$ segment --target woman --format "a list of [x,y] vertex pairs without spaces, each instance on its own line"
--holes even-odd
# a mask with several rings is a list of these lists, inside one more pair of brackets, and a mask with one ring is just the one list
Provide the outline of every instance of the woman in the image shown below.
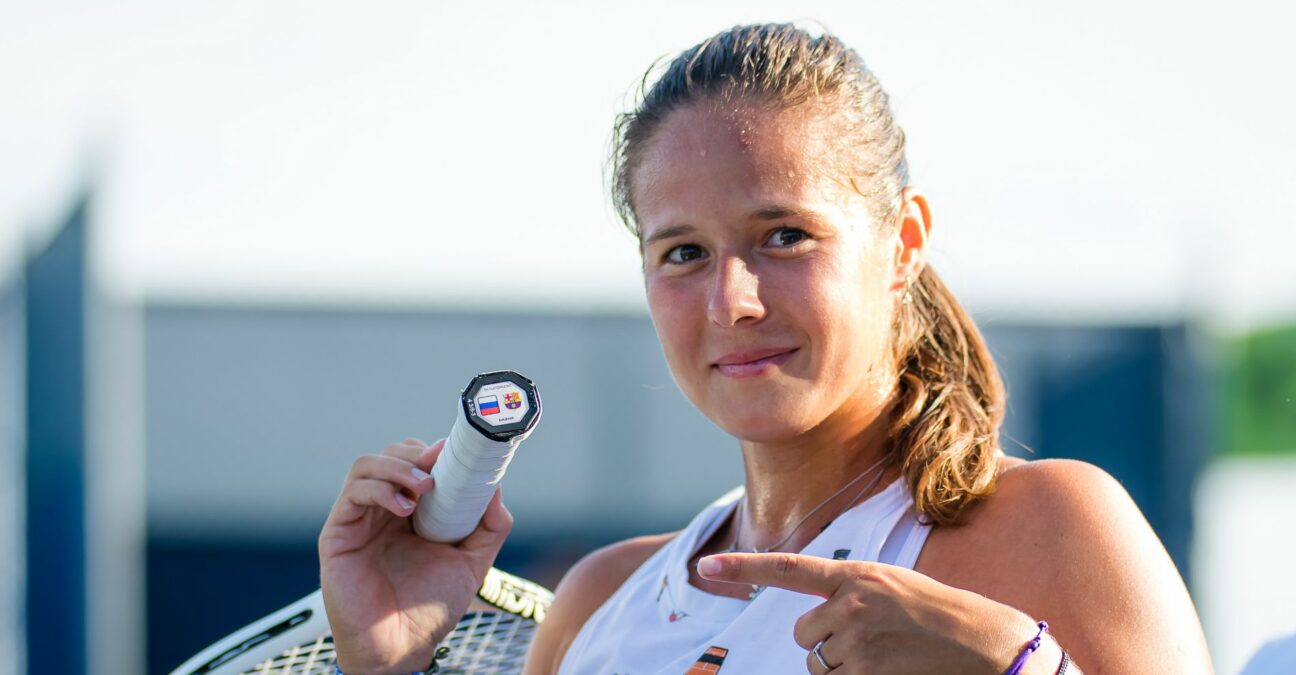
[[[527,673],[837,672],[847,673],[1210,673],[1209,659],[1192,602],[1167,554],[1121,486],[1101,470],[1077,461],[1026,462],[1003,455],[996,436],[1006,403],[993,361],[972,322],[926,262],[932,217],[923,194],[908,184],[903,135],[890,114],[885,94],[856,54],[831,36],[814,37],[789,25],[732,28],[688,50],[669,65],[635,110],[618,121],[613,165],[615,202],[641,244],[647,301],[668,363],[680,388],[708,418],[740,440],[746,485],[707,508],[683,532],[624,541],[587,556],[568,573],[529,654]],[[416,670],[429,662],[433,644],[453,625],[509,530],[511,518],[497,497],[476,532],[456,548],[414,538],[404,520],[429,487],[426,473],[440,448],[411,440],[357,461],[320,539],[323,584],[342,670],[348,674]],[[397,597],[430,601],[398,611]]]

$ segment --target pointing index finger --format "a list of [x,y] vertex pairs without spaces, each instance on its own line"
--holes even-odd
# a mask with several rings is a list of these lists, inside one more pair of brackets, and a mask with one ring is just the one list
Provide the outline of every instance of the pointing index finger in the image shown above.
[[703,557],[698,564],[698,575],[710,580],[765,586],[772,586],[796,592],[827,597],[832,596],[841,585],[843,572],[834,562],[817,557],[790,553],[727,553]]

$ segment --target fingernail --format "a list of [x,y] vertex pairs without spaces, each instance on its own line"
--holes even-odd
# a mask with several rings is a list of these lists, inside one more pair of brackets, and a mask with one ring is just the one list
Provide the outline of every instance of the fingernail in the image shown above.
[[412,475],[415,480],[421,482],[427,480],[430,476],[430,474],[416,467],[411,469],[410,470],[410,475]]
[[712,556],[707,556],[699,560],[697,567],[698,573],[702,576],[710,576],[718,574],[721,570],[722,565],[720,560]]
[[414,503],[407,497],[403,494],[398,492],[395,497],[396,502],[401,506],[403,510],[409,510],[414,507]]

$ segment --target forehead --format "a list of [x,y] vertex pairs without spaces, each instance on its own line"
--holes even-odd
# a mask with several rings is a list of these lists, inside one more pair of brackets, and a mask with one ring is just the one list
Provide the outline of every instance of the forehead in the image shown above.
[[772,110],[750,105],[724,105],[689,106],[672,112],[645,145],[631,177],[632,198],[643,235],[648,236],[654,228],[685,222],[700,226],[699,220],[725,217],[771,206],[799,207],[805,210],[820,210],[827,207],[853,211],[857,207],[850,191],[843,189],[832,150],[833,123],[809,109]]

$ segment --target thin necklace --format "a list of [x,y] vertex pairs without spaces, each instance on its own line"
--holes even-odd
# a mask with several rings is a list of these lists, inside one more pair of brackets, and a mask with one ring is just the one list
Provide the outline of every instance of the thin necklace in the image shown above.
[[[753,553],[767,553],[781,547],[789,541],[810,518],[826,505],[881,466],[889,458],[884,456],[834,493],[817,505],[793,526],[786,536],[771,546],[761,548],[753,547],[745,550],[738,546],[738,541],[746,499],[745,494],[737,509],[735,520],[735,534],[732,543],[724,552],[749,551]],[[848,509],[879,483],[884,471],[878,471],[873,480],[853,497],[836,515]],[[765,587],[753,584],[749,599],[754,599]],[[821,530],[825,529],[833,520],[829,520]]]
[[[846,484],[836,492],[818,504],[793,526],[787,535],[774,544],[763,548],[752,547],[748,549],[744,549],[738,545],[738,541],[746,499],[745,494],[737,509],[735,528],[735,535],[732,543],[724,552],[749,551],[755,553],[767,553],[780,547],[787,543],[805,523],[821,509],[851,487],[865,478],[875,469],[882,465],[889,458],[883,457]],[[879,472],[875,479],[851,500],[843,510],[847,508],[857,500],[866,492],[876,485],[883,472]]]

